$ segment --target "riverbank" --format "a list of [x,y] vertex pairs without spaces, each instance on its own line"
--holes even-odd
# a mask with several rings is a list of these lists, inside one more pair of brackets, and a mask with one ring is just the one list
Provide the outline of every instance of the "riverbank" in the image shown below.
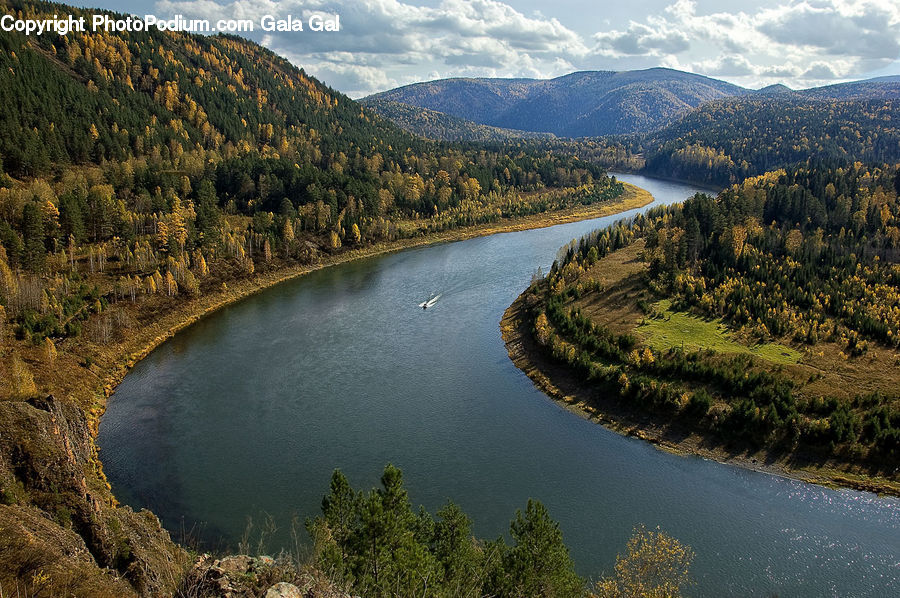
[[764,451],[730,451],[719,442],[697,432],[678,422],[663,422],[647,413],[627,408],[618,401],[606,400],[579,380],[565,365],[548,358],[538,345],[532,333],[533,323],[527,318],[529,293],[527,289],[505,311],[500,324],[501,332],[510,358],[516,366],[532,380],[535,386],[556,402],[570,411],[620,434],[640,438],[669,453],[685,456],[693,455],[727,464],[833,488],[842,487],[900,497],[900,483],[894,480],[841,470],[830,464],[818,464],[802,455],[776,455]]

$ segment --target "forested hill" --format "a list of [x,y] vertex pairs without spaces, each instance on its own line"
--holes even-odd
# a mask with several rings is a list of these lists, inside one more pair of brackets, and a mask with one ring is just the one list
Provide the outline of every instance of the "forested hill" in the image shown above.
[[[342,210],[371,217],[388,215],[398,210],[408,217],[418,213],[431,215],[488,192],[562,185],[601,176],[600,170],[551,157],[517,155],[516,159],[497,153],[464,153],[426,142],[371,113],[264,48],[241,38],[152,33],[46,35],[29,38],[12,32],[0,36],[0,158],[6,172],[16,178],[53,175],[68,165],[120,163],[121,170],[110,183],[127,196],[180,187],[183,176],[195,187],[199,179],[212,180],[223,205],[233,200],[233,209],[251,214],[262,209],[277,212],[286,197],[293,209],[322,200],[331,207],[332,224]],[[27,4],[23,16],[86,11],[50,4]]]
[[487,143],[506,142],[516,142],[526,139],[554,139],[555,135],[548,133],[543,133],[501,128],[485,125],[437,111],[388,100],[376,99],[369,99],[365,101],[366,107],[396,124],[405,130],[429,139],[447,141]]
[[[0,37],[0,127],[0,151],[6,171],[16,176],[44,174],[55,165],[139,158],[168,159],[197,149],[228,157],[256,149],[267,155],[310,154],[313,144],[324,154],[355,148],[373,149],[415,147],[416,139],[386,123],[365,115],[354,102],[325,86],[266,49],[240,38],[150,32],[142,33],[45,35],[28,38],[7,32]],[[22,16],[62,13],[89,15],[89,11],[52,4],[32,3],[20,8]]]
[[[825,88],[800,94],[784,92],[723,99],[703,105],[669,127],[634,141],[631,152],[643,152],[648,173],[722,185],[740,182],[743,178],[804,161],[810,157],[844,161],[895,162],[900,160],[900,86],[888,83],[867,85],[863,82],[836,90]],[[827,99],[828,94],[836,97],[868,95],[867,99]]]
[[792,468],[809,460],[819,472],[826,463],[840,470],[875,473],[896,491],[900,450],[900,401],[897,378],[900,340],[900,228],[900,167],[896,165],[842,166],[813,161],[748,179],[723,191],[714,199],[700,193],[682,204],[658,209],[594,233],[566,247],[546,278],[533,285],[527,305],[532,305],[533,334],[543,353],[564,363],[600,403],[614,402],[670,426],[683,425],[729,447],[728,452],[766,448],[769,460],[793,454]]
[[525,131],[548,132],[561,136],[580,137],[651,131],[665,125],[704,102],[725,97],[745,94],[747,90],[731,84],[699,75],[660,68],[638,71],[594,71],[578,72],[548,80],[526,79],[447,79],[415,84],[373,95],[363,101],[390,100],[434,110],[482,124]]

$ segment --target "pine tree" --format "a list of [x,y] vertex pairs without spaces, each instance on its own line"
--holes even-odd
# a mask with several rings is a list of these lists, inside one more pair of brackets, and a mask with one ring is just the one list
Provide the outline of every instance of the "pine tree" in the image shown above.
[[449,502],[436,513],[440,520],[435,524],[432,544],[434,554],[441,567],[442,586],[458,596],[480,595],[480,569],[482,565],[481,553],[478,549],[471,533],[471,519],[454,502]]
[[574,564],[564,543],[558,524],[551,519],[547,510],[539,501],[529,500],[524,513],[518,511],[510,526],[510,533],[515,543],[505,554],[502,561],[503,572],[498,587],[492,589],[500,596],[516,597],[520,596],[539,597],[580,597],[583,593],[583,582],[574,571]]
[[44,266],[46,251],[44,243],[43,222],[40,210],[36,204],[29,202],[23,207],[23,223],[22,227],[24,240],[23,266],[33,272],[40,272]]

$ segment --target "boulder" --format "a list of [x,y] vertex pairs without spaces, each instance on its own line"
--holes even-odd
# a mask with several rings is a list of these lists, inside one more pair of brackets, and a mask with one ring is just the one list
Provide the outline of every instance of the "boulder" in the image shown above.
[[265,598],[304,598],[303,595],[298,587],[292,584],[284,582],[280,582],[269,588],[265,595]]

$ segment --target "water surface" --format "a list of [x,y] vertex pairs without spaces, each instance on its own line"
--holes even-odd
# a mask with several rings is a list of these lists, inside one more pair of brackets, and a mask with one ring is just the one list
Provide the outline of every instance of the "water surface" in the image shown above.
[[[128,505],[152,509],[175,536],[197,524],[205,536],[236,545],[249,515],[271,514],[281,528],[269,550],[289,543],[286,531],[291,515],[317,516],[332,470],[341,467],[356,487],[374,487],[386,462],[402,467],[413,500],[433,512],[451,497],[474,518],[477,535],[492,538],[506,531],[513,513],[531,497],[542,500],[559,522],[581,574],[593,577],[609,572],[636,524],[658,527],[694,547],[695,596],[900,596],[900,501],[847,490],[836,491],[704,460],[666,454],[641,441],[617,435],[560,408],[539,391],[509,360],[498,329],[502,313],[526,286],[537,267],[548,268],[561,245],[623,215],[410,250],[325,269],[275,287],[221,311],[186,329],[135,366],[113,395],[100,429],[101,456],[117,497]],[[680,201],[697,191],[689,186],[630,175],[620,177],[652,192],[658,204]],[[427,312],[417,306],[437,292],[441,297]]]

